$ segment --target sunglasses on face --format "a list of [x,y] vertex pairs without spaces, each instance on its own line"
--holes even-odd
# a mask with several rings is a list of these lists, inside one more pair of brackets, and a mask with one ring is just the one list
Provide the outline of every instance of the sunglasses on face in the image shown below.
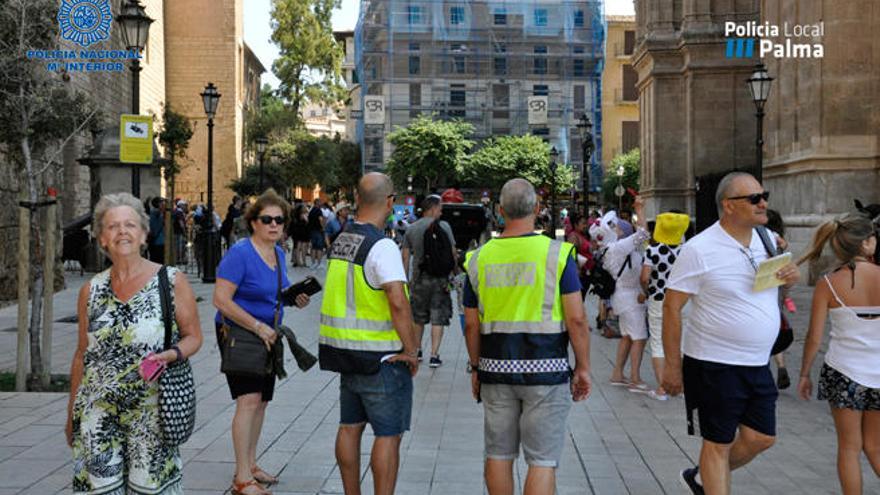
[[270,225],[273,221],[279,225],[283,225],[285,222],[285,216],[277,216],[263,215],[258,217],[261,223],[265,225]]
[[396,193],[392,193],[388,195],[387,194],[387,198],[391,198],[392,200],[396,200],[397,195]]
[[745,199],[749,201],[753,205],[758,205],[761,200],[767,201],[769,200],[770,192],[765,190],[764,192],[741,196],[731,197],[725,199],[732,200],[740,200]]

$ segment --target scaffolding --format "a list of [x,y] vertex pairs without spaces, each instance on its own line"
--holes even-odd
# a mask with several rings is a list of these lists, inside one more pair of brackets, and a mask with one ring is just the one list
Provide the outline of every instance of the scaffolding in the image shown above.
[[[360,111],[366,116],[365,101],[380,98],[383,103],[382,124],[359,121],[356,131],[361,148],[365,171],[382,170],[392,150],[384,138],[397,127],[403,127],[421,113],[435,113],[442,119],[459,119],[473,124],[477,141],[494,136],[536,134],[559,150],[561,159],[579,171],[582,167],[581,141],[576,125],[582,114],[589,115],[594,127],[596,149],[590,161],[591,189],[595,191],[601,183],[601,78],[605,48],[604,0],[457,0],[361,0],[359,17],[355,33],[355,62],[357,79],[361,85]],[[534,96],[547,96],[546,122],[529,124],[528,100]]]

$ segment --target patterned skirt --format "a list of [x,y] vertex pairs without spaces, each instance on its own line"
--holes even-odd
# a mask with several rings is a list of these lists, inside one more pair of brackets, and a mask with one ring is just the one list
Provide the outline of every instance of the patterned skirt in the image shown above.
[[875,411],[880,410],[880,389],[868,387],[860,384],[825,363],[821,369],[818,390],[818,399],[828,401],[832,408],[851,409],[861,411]]

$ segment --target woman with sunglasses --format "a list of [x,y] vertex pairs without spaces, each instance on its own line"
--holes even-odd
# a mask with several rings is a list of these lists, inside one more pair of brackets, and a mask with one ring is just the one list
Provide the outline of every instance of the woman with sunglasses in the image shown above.
[[[277,244],[283,237],[290,210],[289,204],[270,188],[250,206],[244,216],[250,237],[241,240],[230,248],[218,266],[213,302],[218,310],[215,323],[217,332],[218,345],[222,345],[221,327],[225,324],[231,323],[257,334],[271,350],[278,336],[274,328],[278,288],[278,270],[280,270],[282,289],[290,284],[287,276],[284,250]],[[256,450],[267,405],[273,397],[276,377],[272,374],[262,378],[228,374],[226,378],[232,398],[236,401],[236,408],[231,427],[236,464],[231,493],[245,495],[263,495],[271,493],[264,487],[278,482],[277,478],[262,470],[256,463]],[[301,308],[308,304],[308,296],[302,295],[297,298],[296,305]],[[278,322],[283,319],[283,311],[279,307]]]

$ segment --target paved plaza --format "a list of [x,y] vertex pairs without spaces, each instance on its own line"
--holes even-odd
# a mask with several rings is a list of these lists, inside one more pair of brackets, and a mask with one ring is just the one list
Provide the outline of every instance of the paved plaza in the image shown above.
[[[559,494],[641,494],[684,493],[678,482],[678,471],[696,461],[700,442],[686,433],[683,398],[660,402],[607,385],[617,341],[592,335],[593,392],[588,401],[574,405],[557,483]],[[482,481],[482,409],[470,397],[470,380],[465,371],[466,349],[456,320],[446,334],[441,351],[444,365],[435,371],[423,365],[416,379],[412,429],[403,439],[397,494],[485,494]],[[261,467],[280,476],[281,483],[272,489],[276,495],[342,493],[342,485],[332,452],[338,420],[338,376],[315,369],[303,375],[288,355],[288,378],[280,383],[267,414],[258,454]],[[779,443],[749,466],[733,474],[733,492],[747,494],[839,494],[835,467],[836,437],[826,403],[797,400],[793,387],[779,396]],[[69,493],[72,474],[70,453],[63,436],[68,394],[0,393],[0,495]],[[182,450],[186,493],[219,495],[228,489],[234,468],[230,426],[234,408],[220,370],[213,325],[212,285],[202,284],[193,276],[206,343],[193,359],[199,398],[196,431]],[[305,310],[288,309],[285,320],[308,348],[317,350],[317,325],[321,300],[318,294]],[[76,343],[75,323],[56,323],[51,365],[54,373],[67,373]],[[800,311],[793,319],[797,341],[787,356],[792,377],[797,377],[809,309],[810,289],[801,286],[793,291]],[[0,309],[0,370],[15,370],[16,306]],[[55,297],[55,320],[75,315],[76,292],[84,279],[70,274],[67,289]],[[364,439],[362,463],[364,494],[372,493],[372,481],[367,465],[372,436],[368,433]],[[862,463],[866,494],[880,494],[880,483],[866,463]],[[518,491],[527,468],[520,457],[515,467]],[[642,368],[643,377],[653,384],[653,376],[647,356]],[[295,281],[313,272],[300,268],[290,271]],[[587,301],[591,319],[595,318],[595,300]]]

